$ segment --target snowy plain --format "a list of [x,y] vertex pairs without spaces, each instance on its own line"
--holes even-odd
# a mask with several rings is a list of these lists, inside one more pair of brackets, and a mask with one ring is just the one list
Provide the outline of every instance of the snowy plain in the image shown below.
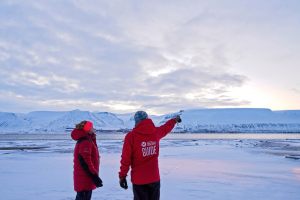
[[[160,154],[161,190],[161,200],[194,200],[198,199],[219,200],[235,200],[239,199],[248,200],[259,199],[270,200],[300,200],[300,160],[285,158],[289,155],[300,156],[300,139],[187,139],[175,139],[171,137],[162,140]],[[68,139],[51,139],[43,140],[39,138],[20,140],[0,138],[0,186],[1,199],[12,200],[30,199],[35,200],[68,200],[75,199],[75,193],[73,189],[72,175],[73,171],[73,150],[75,142]],[[121,189],[118,184],[118,177],[119,163],[122,146],[122,138],[112,139],[98,140],[101,157],[100,175],[104,183],[104,187],[94,190],[93,199],[119,200],[132,199],[132,188],[130,184],[128,191]],[[36,147],[36,149],[26,149],[26,147]]]

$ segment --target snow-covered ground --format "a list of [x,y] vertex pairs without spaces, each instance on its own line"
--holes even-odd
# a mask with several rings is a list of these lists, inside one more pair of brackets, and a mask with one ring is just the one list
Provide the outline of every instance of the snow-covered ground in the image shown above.
[[[214,140],[210,139],[202,140],[161,140],[160,168],[162,181],[161,192],[161,200],[196,200],[200,199],[219,200],[242,200],[280,200],[284,199],[293,200],[299,200],[300,194],[300,160],[296,160],[300,150],[300,140]],[[68,140],[0,140],[0,187],[1,199],[10,200],[30,199],[35,200],[73,200],[75,196],[73,189],[72,174],[73,168],[72,153],[75,142]],[[118,172],[122,140],[99,140],[101,155],[101,176],[105,186],[94,191],[93,199],[121,200],[132,199],[132,186],[127,190],[121,189],[118,184]],[[286,155],[294,155],[295,159],[286,158]],[[36,147],[36,149],[26,149],[26,147]]]

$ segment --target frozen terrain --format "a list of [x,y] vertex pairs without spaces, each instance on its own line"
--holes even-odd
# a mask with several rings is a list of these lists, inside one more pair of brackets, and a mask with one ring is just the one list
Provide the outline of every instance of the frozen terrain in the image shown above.
[[[300,162],[299,157],[300,139],[266,140],[232,139],[228,140],[202,139],[166,139],[161,141],[160,169],[162,182],[161,193],[161,200],[196,200],[200,199],[219,200],[227,199],[232,200],[280,200],[284,199],[299,200],[300,192]],[[10,200],[28,199],[37,200],[72,200],[75,196],[72,180],[72,153],[75,142],[65,139],[39,140],[6,140],[2,138],[0,142],[0,186],[1,199]],[[101,154],[101,177],[104,182],[104,187],[94,191],[92,199],[121,200],[132,199],[131,185],[128,190],[121,189],[118,184],[118,175],[119,163],[122,144],[122,140],[118,139],[110,140],[98,140]]]
[[[174,129],[174,132],[207,133],[300,133],[300,110],[277,111],[273,111],[269,109],[239,109],[201,109],[187,110],[159,116],[151,116],[154,122],[157,126],[163,123],[177,114],[181,114],[183,122]],[[93,121],[95,128],[100,132],[106,132],[110,133],[119,132],[125,132],[133,127],[134,121],[132,117],[134,113],[124,114],[117,114],[106,112],[92,112],[86,111],[74,110],[63,112],[39,111],[23,114],[0,112],[0,133],[64,133],[69,131],[79,122],[83,120],[88,120]]]

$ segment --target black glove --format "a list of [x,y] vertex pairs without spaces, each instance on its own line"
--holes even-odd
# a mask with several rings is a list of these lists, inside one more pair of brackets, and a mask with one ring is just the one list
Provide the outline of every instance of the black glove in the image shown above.
[[178,114],[175,118],[175,119],[177,123],[181,123],[182,121],[179,115]]
[[126,178],[120,178],[119,183],[120,183],[120,187],[122,187],[124,189],[128,189],[127,181]]
[[95,174],[92,175],[92,180],[95,185],[96,185],[97,189],[98,187],[102,187],[103,185],[101,178],[97,175]]

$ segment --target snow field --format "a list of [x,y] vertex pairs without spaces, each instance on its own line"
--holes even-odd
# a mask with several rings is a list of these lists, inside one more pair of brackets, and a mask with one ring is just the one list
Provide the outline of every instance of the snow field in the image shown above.
[[[282,144],[282,141],[271,141],[267,146],[265,141],[247,140],[164,140],[161,142],[160,157],[161,187],[161,199],[166,200],[189,200],[204,199],[217,200],[230,199],[234,200],[241,199],[247,200],[258,199],[283,200],[281,199],[298,200],[300,195],[300,172],[299,161],[268,153],[278,151],[278,143]],[[70,200],[75,198],[72,179],[73,159],[72,153],[75,142],[71,141],[1,141],[0,146],[14,146],[18,145],[27,146],[49,146],[45,149],[0,151],[0,185],[1,199],[12,200],[26,199],[41,200]],[[107,140],[99,142],[101,157],[100,175],[104,183],[104,187],[97,189],[93,192],[93,199],[121,200],[132,199],[131,184],[128,190],[124,190],[118,186],[118,177],[119,163],[122,145],[122,140]],[[300,140],[283,141],[294,146],[299,146]],[[130,176],[127,181],[130,182]]]

